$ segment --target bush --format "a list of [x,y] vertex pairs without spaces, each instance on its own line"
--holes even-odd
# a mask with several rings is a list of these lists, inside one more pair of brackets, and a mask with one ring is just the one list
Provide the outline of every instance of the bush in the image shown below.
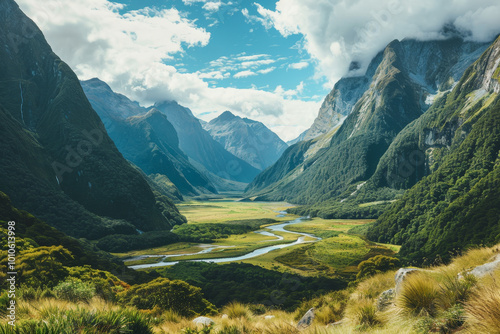
[[399,259],[382,255],[378,255],[366,260],[361,262],[358,266],[358,273],[356,277],[357,280],[363,279],[363,278],[372,276],[376,274],[399,268],[400,267],[400,263]]
[[55,294],[59,298],[73,302],[78,302],[80,301],[87,302],[95,296],[95,287],[92,283],[84,282],[78,279],[72,277],[58,284],[54,289]]
[[177,280],[172,281],[164,278],[158,278],[148,283],[133,286],[126,291],[119,293],[119,298],[122,303],[134,306],[143,310],[150,310],[157,307],[163,310],[174,310],[182,316],[188,317],[203,314],[211,314],[217,311],[214,306],[204,299],[200,288],[192,286],[185,282]]

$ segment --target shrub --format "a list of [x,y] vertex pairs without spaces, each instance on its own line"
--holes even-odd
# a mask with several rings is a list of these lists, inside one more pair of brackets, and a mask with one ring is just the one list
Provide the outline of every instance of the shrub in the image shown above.
[[396,304],[404,313],[414,315],[426,315],[433,316],[436,314],[439,295],[439,289],[438,284],[426,276],[420,273],[415,273],[407,278],[404,282],[402,289],[397,298]]
[[384,272],[398,268],[400,265],[399,259],[382,255],[378,255],[366,260],[361,262],[358,266],[358,273],[355,278],[358,280],[375,275],[375,274]]
[[55,294],[59,298],[73,302],[78,302],[80,301],[87,302],[95,296],[95,287],[92,283],[84,282],[78,279],[70,277],[66,280],[58,284],[54,289]]
[[216,308],[204,298],[200,288],[192,286],[185,282],[177,280],[172,281],[165,278],[158,278],[150,282],[133,286],[129,289],[123,292],[119,293],[119,298],[122,303],[134,306],[143,310],[151,310],[156,306],[163,310],[174,310],[181,315],[186,317],[193,316],[200,314],[211,314],[216,312]]

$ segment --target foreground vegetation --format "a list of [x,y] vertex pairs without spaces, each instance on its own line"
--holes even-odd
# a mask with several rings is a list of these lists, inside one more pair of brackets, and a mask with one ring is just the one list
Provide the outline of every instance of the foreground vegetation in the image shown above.
[[[118,281],[106,294],[94,280],[100,275],[112,281],[114,277],[89,270],[77,273],[81,279],[67,279],[51,288],[22,288],[19,297],[17,326],[14,330],[4,322],[0,326],[0,333],[136,333],[140,334],[167,333],[241,334],[258,333],[298,333],[297,322],[309,308],[315,307],[315,318],[311,326],[300,333],[413,333],[498,333],[500,329],[499,313],[500,303],[500,269],[482,277],[476,277],[468,273],[470,269],[489,262],[500,253],[500,247],[475,249],[455,259],[448,265],[442,265],[426,268],[409,275],[403,282],[394,298],[379,298],[383,292],[394,287],[395,270],[368,274],[346,289],[327,293],[300,301],[295,309],[287,312],[268,305],[229,303],[217,309],[203,298],[200,290],[180,281],[173,281],[161,278],[148,283],[131,287]],[[205,327],[194,324],[191,320],[199,314],[205,314],[215,321],[213,325]],[[0,298],[4,310],[6,298],[4,293]]]

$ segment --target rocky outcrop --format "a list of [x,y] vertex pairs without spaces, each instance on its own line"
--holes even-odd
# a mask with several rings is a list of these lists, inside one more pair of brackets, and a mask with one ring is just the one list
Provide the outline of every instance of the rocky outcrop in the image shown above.
[[309,327],[312,323],[315,317],[315,312],[314,314],[315,308],[312,308],[308,310],[298,323],[297,326],[298,329],[304,329]]

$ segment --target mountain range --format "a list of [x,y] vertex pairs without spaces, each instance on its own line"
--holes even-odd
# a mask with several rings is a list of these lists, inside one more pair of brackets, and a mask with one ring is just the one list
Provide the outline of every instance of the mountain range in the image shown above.
[[98,238],[108,234],[120,233],[135,234],[137,230],[147,231],[168,229],[185,221],[171,201],[164,197],[158,197],[143,176],[124,159],[107,133],[102,122],[87,100],[77,77],[69,67],[54,54],[38,27],[22,12],[13,0],[5,0],[0,3],[0,57],[2,65],[0,71],[0,128],[2,135],[0,142],[0,150],[2,157],[0,164],[0,189],[9,195],[16,206],[25,209],[50,222],[60,230],[77,237]]
[[148,111],[124,96],[113,92],[107,84],[98,79],[89,80],[81,82],[85,94],[105,125],[107,131],[119,150],[125,158],[136,165],[154,180],[158,181],[168,196],[182,200],[182,195],[193,196],[208,193],[218,193],[214,185],[190,163],[187,155],[183,153],[179,147],[179,139],[176,130],[164,114],[153,108]]
[[226,111],[218,117],[203,125],[204,129],[208,131],[212,137],[230,152],[259,170],[263,170],[278,160],[288,145],[262,123],[246,118],[242,118],[233,114],[229,111]]
[[[323,103],[318,117],[310,131],[305,133],[315,138],[294,145],[287,150],[280,160],[261,174],[248,186],[246,195],[264,200],[287,200],[294,203],[310,205],[314,204],[322,209],[315,211],[324,215],[335,214],[337,204],[354,201],[354,197],[349,196],[375,173],[380,160],[394,139],[403,128],[424,114],[435,98],[452,87],[459,79],[469,65],[474,62],[487,47],[487,43],[466,42],[458,38],[441,41],[420,42],[415,40],[393,41],[371,61],[365,75],[358,77],[348,77],[339,81]],[[364,198],[363,201],[378,201],[377,195],[372,198]],[[387,199],[392,200],[397,193],[391,192]],[[330,201],[330,205],[323,204]]]

